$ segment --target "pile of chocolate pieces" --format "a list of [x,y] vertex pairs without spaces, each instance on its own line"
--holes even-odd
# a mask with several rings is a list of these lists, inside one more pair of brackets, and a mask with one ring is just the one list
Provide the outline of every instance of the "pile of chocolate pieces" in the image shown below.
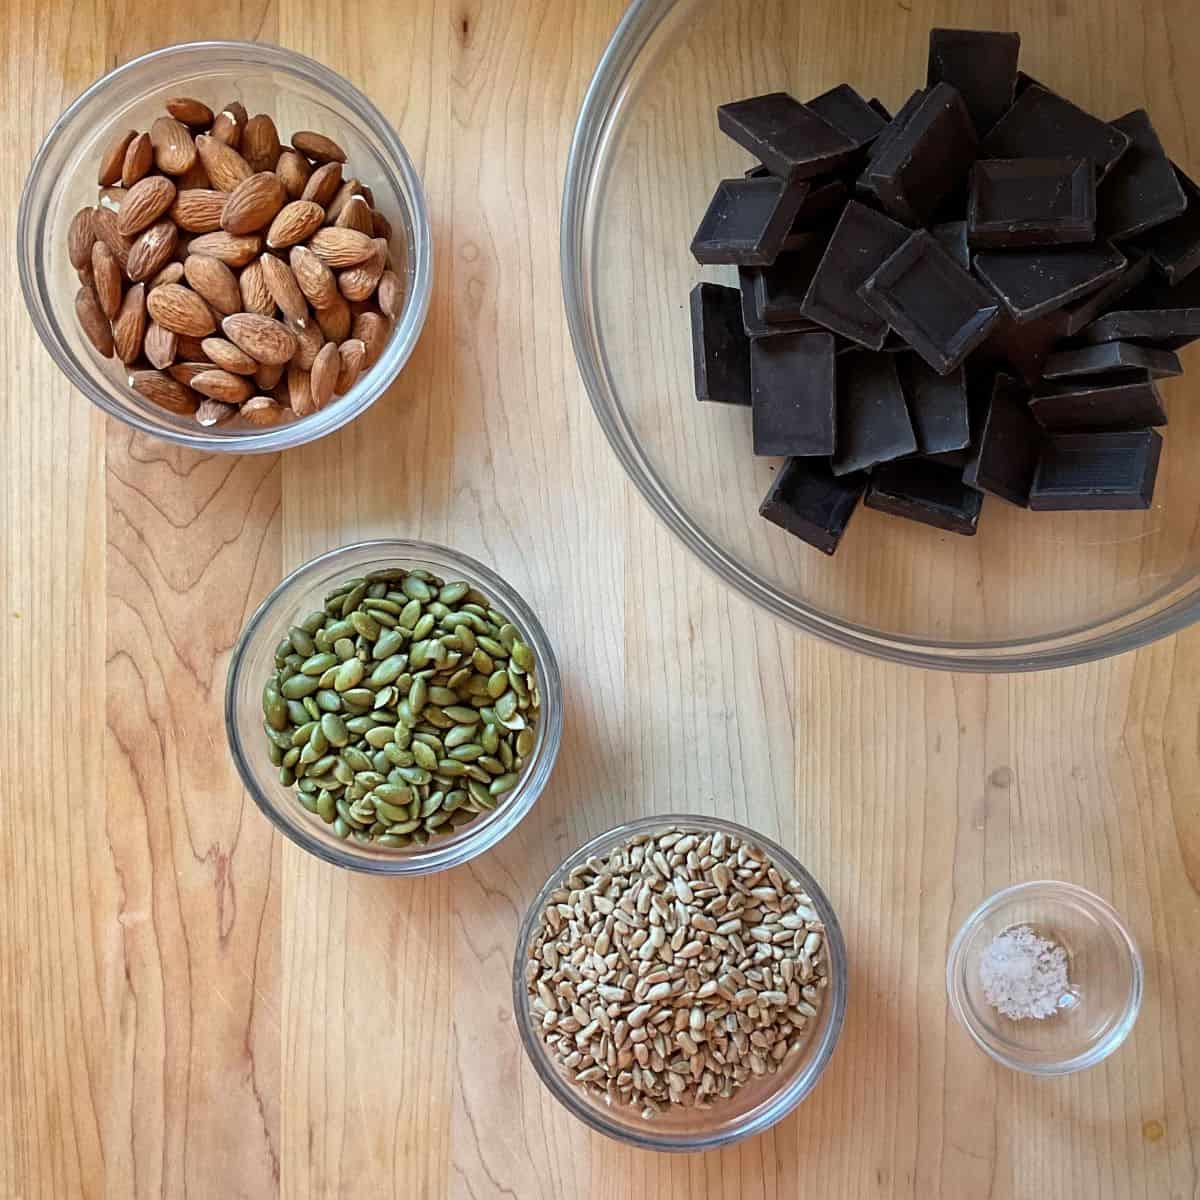
[[1019,34],[934,28],[931,32],[927,83],[894,116],[844,83],[803,104],[782,91],[720,106],[719,128],[759,159],[743,178],[721,180],[691,244],[697,262],[737,266],[740,288],[700,282],[690,296],[698,398],[751,407],[754,454],[787,457],[759,511],[763,516],[831,555],[858,503],[962,534],[975,534],[985,494],[1036,510],[1149,508],[1166,417],[1156,380],[1182,373],[1176,349],[1200,336],[1200,189],[1167,157],[1145,110],[1104,122],[1018,70]]

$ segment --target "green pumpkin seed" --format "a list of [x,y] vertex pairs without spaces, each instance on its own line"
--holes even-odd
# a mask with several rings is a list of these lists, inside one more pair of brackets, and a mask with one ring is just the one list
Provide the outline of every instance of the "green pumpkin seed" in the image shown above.
[[334,681],[334,687],[337,692],[344,693],[357,686],[364,677],[364,664],[355,656],[343,663],[336,673]]
[[481,755],[476,761],[478,765],[486,771],[490,776],[498,776],[504,774],[507,769],[504,763],[499,759],[491,755]]
[[463,581],[456,581],[446,584],[439,590],[438,599],[441,603],[452,607],[460,603],[467,595],[470,590],[470,585]]
[[[420,824],[419,820],[415,819],[405,819],[392,825],[389,830],[389,836],[394,836],[400,838],[412,833],[417,830]],[[406,844],[410,839],[404,838]]]
[[401,590],[411,600],[416,601],[423,605],[427,603],[432,599],[434,594],[428,585],[422,580],[413,574],[409,574],[401,583]]
[[428,639],[435,626],[435,619],[431,614],[425,613],[420,618],[412,630],[412,636],[414,641],[419,641]]
[[421,742],[414,741],[411,748],[414,761],[417,767],[430,771],[434,770],[437,765],[438,758],[433,749]]
[[306,658],[316,652],[311,632],[299,626],[294,626],[288,630],[288,639],[295,652]]
[[476,709],[458,705],[447,706],[443,711],[445,716],[455,724],[474,725],[481,719],[479,713]]
[[372,709],[374,705],[375,695],[368,689],[360,687],[341,693],[343,704],[362,710]]
[[498,639],[505,648],[511,654],[512,649],[519,637],[518,631],[514,625],[506,622],[499,625],[497,636]]
[[320,676],[331,667],[336,666],[339,660],[336,654],[328,653],[316,653],[301,664],[300,671],[304,674],[309,675]]
[[410,784],[419,785],[429,784],[432,774],[426,769],[415,765],[413,766],[396,768],[401,778]]
[[374,614],[380,612],[392,615],[398,615],[402,610],[403,606],[385,598],[386,593],[381,593],[380,597],[371,597],[363,601],[363,608]]
[[343,786],[348,787],[355,779],[354,771],[348,763],[342,757],[338,761],[334,766],[332,773],[336,781]]
[[493,755],[498,751],[500,743],[500,732],[496,725],[485,725],[484,730],[478,740],[488,754]]
[[523,758],[527,757],[533,749],[535,741],[535,735],[533,730],[527,728],[518,732],[515,742],[515,748],[517,755]]
[[375,810],[381,819],[391,825],[408,820],[407,806],[400,807],[383,800],[377,798],[375,802]]
[[317,751],[318,755],[324,755],[329,748],[329,744],[319,723],[314,723],[313,728],[310,734],[308,745]]
[[456,723],[444,711],[435,707],[427,707],[422,715],[426,723],[438,729],[449,729]]
[[535,660],[532,648],[518,639],[513,645],[511,653],[512,662],[524,672],[528,672],[534,668]]
[[511,773],[500,776],[492,781],[489,787],[489,794],[494,797],[498,797],[512,790],[517,784],[519,777],[516,773]]
[[401,652],[405,643],[406,637],[404,631],[397,629],[390,629],[382,632],[372,648],[372,657],[377,661],[383,661]]
[[496,700],[494,707],[497,718],[502,723],[510,721],[517,711],[518,703],[518,697],[515,692],[509,691]]
[[493,671],[487,680],[487,695],[494,700],[499,699],[509,688],[509,678],[506,670],[501,669]]
[[367,743],[372,749],[383,750],[395,737],[394,728],[383,726],[377,726],[367,732],[364,736]]
[[342,708],[342,701],[336,692],[330,689],[321,689],[316,694],[314,698],[320,711],[324,713],[338,713]]
[[482,635],[478,638],[478,647],[493,659],[505,659],[509,656],[507,651],[503,645],[490,636]]
[[388,762],[394,766],[409,766],[413,764],[413,756],[409,751],[393,741],[384,746],[383,752]]
[[477,743],[472,742],[457,746],[448,752],[448,756],[453,760],[466,763],[475,761],[484,754],[483,747]]
[[366,595],[368,586],[365,582],[361,582],[356,585],[345,595],[341,607],[341,614],[347,617],[359,606]]
[[370,686],[377,688],[392,684],[404,670],[407,665],[407,656],[400,654],[395,654],[379,662],[372,672],[370,678]]
[[447,751],[476,740],[476,727],[467,725],[457,725],[445,735],[443,746]]
[[448,758],[442,758],[437,765],[439,774],[452,779],[466,775],[466,765],[456,760]]
[[280,689],[282,696],[292,700],[300,700],[318,690],[318,681],[310,676],[298,674],[292,676],[285,681]]
[[288,721],[294,725],[301,724],[308,720],[308,713],[306,708],[300,701],[286,700]]

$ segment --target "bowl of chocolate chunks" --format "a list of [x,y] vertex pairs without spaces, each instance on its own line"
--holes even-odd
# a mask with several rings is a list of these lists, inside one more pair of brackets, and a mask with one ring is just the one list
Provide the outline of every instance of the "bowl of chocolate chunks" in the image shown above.
[[[1114,25],[1096,40],[1086,3],[1048,29],[917,27],[905,12],[872,14],[871,33],[817,16],[824,6],[680,4],[650,0],[631,9],[603,59],[578,124],[564,203],[564,287],[575,346],[594,407],[625,468],[661,517],[706,564],[765,609],[832,640],[889,659],[958,669],[1013,670],[1078,663],[1138,646],[1194,621],[1198,610],[1200,475],[1189,464],[1200,441],[1191,342],[1200,338],[1200,198],[1178,105],[1155,104],[1143,49]],[[1181,77],[1185,98],[1200,102],[1200,71]]]

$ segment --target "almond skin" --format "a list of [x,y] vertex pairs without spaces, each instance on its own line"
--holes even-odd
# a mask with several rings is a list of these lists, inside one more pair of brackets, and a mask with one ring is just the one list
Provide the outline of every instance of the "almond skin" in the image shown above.
[[390,223],[386,217],[377,210],[372,209],[372,214],[373,236],[382,238],[390,243],[392,236],[392,228]]
[[345,340],[338,346],[339,368],[334,390],[338,394],[344,394],[351,389],[361,373],[366,358],[366,348],[362,341],[351,338]]
[[127,149],[122,168],[120,181],[123,188],[129,188],[147,175],[154,163],[154,148],[148,133],[141,133],[132,141]]
[[217,325],[211,309],[197,293],[179,284],[168,284],[152,289],[148,299],[150,315],[159,325],[173,332],[194,337],[203,337],[213,332]]
[[136,183],[128,192],[117,218],[117,230],[127,238],[150,226],[168,211],[175,199],[176,189],[172,181],[162,176],[150,176]]
[[279,212],[271,223],[266,236],[267,246],[272,249],[282,249],[305,241],[320,229],[325,215],[323,209],[313,201],[297,200],[287,204]]
[[249,313],[239,313],[226,317],[222,322],[222,328],[227,338],[258,362],[273,365],[280,365],[289,361],[297,350],[297,338],[283,324],[271,318]]
[[100,187],[112,186],[120,181],[125,157],[130,143],[138,136],[136,130],[128,130],[116,136],[102,155],[97,174],[97,182]]
[[228,340],[218,337],[204,338],[201,344],[205,355],[219,368],[238,375],[253,375],[257,372],[259,364],[241,349]]
[[[213,363],[200,359],[190,360],[173,363],[167,370],[170,377],[185,386],[190,386],[191,380],[201,373],[213,369]],[[180,346],[184,339],[180,338]]]
[[109,320],[115,320],[121,305],[123,280],[121,267],[111,249],[103,242],[98,241],[93,245],[91,261],[93,285],[102,311]]
[[193,390],[223,403],[239,405],[251,396],[254,390],[250,382],[243,377],[218,368],[196,374],[189,385]]
[[271,255],[264,255],[259,260],[264,282],[274,301],[292,327],[301,328],[308,322],[308,307],[304,296],[290,267],[281,260]]
[[274,315],[276,307],[274,299],[266,285],[263,271],[259,261],[255,260],[247,265],[241,272],[238,281],[244,311],[270,317]]
[[297,245],[292,247],[289,258],[292,271],[305,298],[317,309],[332,305],[338,297],[337,282],[333,272],[311,251],[305,246]]
[[241,152],[254,172],[274,171],[280,157],[282,149],[276,126],[271,117],[265,114],[257,114],[248,120],[242,137]]
[[78,270],[91,263],[92,248],[96,240],[96,234],[94,222],[94,208],[86,207],[79,210],[72,219],[68,232],[68,256],[72,266]]
[[301,153],[311,160],[321,163],[335,162],[344,163],[347,157],[345,151],[334,141],[325,135],[312,131],[299,131],[292,138],[292,145]]
[[139,283],[129,289],[113,322],[113,340],[117,356],[126,364],[134,363],[141,354],[147,319],[147,303],[144,285]]
[[333,396],[341,362],[337,346],[330,341],[322,346],[315,359],[310,372],[310,388],[314,404],[317,410],[323,408]]
[[142,370],[129,373],[129,385],[146,399],[175,414],[185,416],[192,416],[196,412],[198,399],[188,388],[168,375],[156,370]]
[[95,349],[103,358],[112,357],[114,347],[111,326],[102,309],[94,289],[85,286],[80,288],[75,297],[75,311],[81,327]]
[[213,123],[214,113],[205,103],[190,97],[171,97],[164,104],[171,117],[192,129],[206,129]]
[[247,111],[240,101],[231,101],[215,116],[211,132],[214,137],[236,150],[240,148],[243,132],[248,120]]
[[340,343],[351,336],[352,322],[352,313],[346,300],[338,293],[332,303],[317,309],[315,313],[318,325],[326,339]]
[[236,235],[252,233],[270,225],[286,202],[286,192],[281,180],[272,171],[263,171],[252,175],[241,183],[230,193],[222,214],[221,225],[227,231]]
[[389,269],[384,271],[379,281],[377,291],[377,299],[380,308],[385,316],[393,320],[397,319],[403,307],[404,295],[403,285],[395,271]]
[[302,194],[301,198],[315,203],[325,208],[337,193],[342,183],[342,168],[339,162],[330,162],[322,165],[315,169],[309,178]]
[[372,239],[358,230],[327,226],[314,233],[307,243],[309,249],[329,267],[337,269],[355,266],[371,257],[375,249]]
[[221,230],[194,237],[188,245],[188,253],[207,254],[217,258],[231,267],[240,268],[258,256],[262,249],[262,238],[254,235],[234,235]]
[[312,170],[306,159],[294,150],[286,148],[282,152],[274,169],[283,182],[290,198],[294,200],[300,198],[311,175]]
[[373,222],[371,216],[371,210],[364,198],[358,195],[350,197],[339,214],[335,223],[338,227],[355,229],[369,236],[373,236]]
[[294,414],[299,417],[310,415],[317,410],[312,394],[309,372],[292,363],[288,368],[287,377],[287,389],[290,406]]
[[386,267],[388,252],[388,244],[381,239],[373,239],[374,251],[370,259],[356,267],[343,270],[338,277],[338,284],[341,294],[350,302],[367,300],[374,292]]
[[191,288],[223,317],[241,310],[241,294],[237,278],[226,264],[211,255],[189,254],[183,265],[184,274]]
[[362,184],[355,177],[344,181],[341,187],[327,206],[325,225],[335,225],[343,209],[352,197],[362,193]]
[[182,174],[176,177],[176,185],[178,190],[206,190],[212,187],[208,174],[197,153],[197,157],[191,168]]
[[145,281],[156,275],[171,259],[177,245],[177,227],[168,218],[155,223],[141,234],[131,249],[127,265],[127,273],[133,282]]
[[381,314],[369,311],[360,314],[354,319],[351,336],[363,342],[366,352],[364,366],[371,367],[378,360],[389,337],[390,329],[387,321]]
[[168,263],[149,281],[148,291],[158,286],[169,283],[179,283],[184,277],[184,264],[176,260]]
[[215,189],[189,189],[178,191],[169,213],[172,218],[181,229],[194,233],[212,232],[221,228],[221,219],[229,194]]
[[163,370],[173,363],[178,349],[178,335],[151,321],[146,331],[143,348],[145,356],[156,369]]
[[203,427],[211,427],[224,423],[238,415],[239,410],[237,406],[206,397],[202,400],[197,408],[195,415],[196,422]]
[[247,400],[240,408],[240,415],[249,423],[257,426],[270,427],[284,422],[291,415],[289,411],[274,401],[270,396],[256,395]]
[[310,371],[318,355],[326,340],[318,324],[310,322],[304,326],[294,330],[296,338],[297,348],[292,361],[304,371]]
[[93,220],[94,229],[97,239],[105,243],[115,255],[123,269],[126,265],[132,244],[131,240],[118,230],[118,214],[108,209],[100,207],[95,210]]
[[175,176],[184,174],[196,162],[197,148],[191,132],[179,121],[170,116],[156,118],[151,127],[150,136],[154,149],[154,161],[157,168],[165,174]]
[[284,364],[259,364],[258,368],[255,373],[255,380],[260,391],[269,392],[278,385],[282,377],[284,370]]
[[217,138],[215,135],[200,135],[195,140],[196,149],[214,187],[222,191],[231,192],[241,183],[253,174],[249,165],[236,149]]

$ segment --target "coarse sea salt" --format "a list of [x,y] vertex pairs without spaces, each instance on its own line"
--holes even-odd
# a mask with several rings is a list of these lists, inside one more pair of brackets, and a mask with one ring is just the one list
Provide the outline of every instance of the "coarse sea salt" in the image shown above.
[[1067,951],[1056,942],[1040,935],[1027,924],[1005,929],[994,938],[985,951],[980,962],[979,972],[986,999],[994,1009],[1013,1020],[1046,1019],[1071,1003]]

